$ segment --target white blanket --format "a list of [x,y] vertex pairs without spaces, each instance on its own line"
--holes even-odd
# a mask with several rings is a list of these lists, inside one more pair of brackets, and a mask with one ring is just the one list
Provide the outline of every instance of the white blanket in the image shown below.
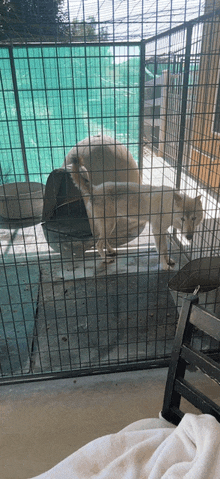
[[32,479],[156,479],[175,479],[179,478],[194,479],[203,479],[220,478],[220,425],[215,418],[209,415],[200,415],[186,414],[179,425],[174,429],[165,427],[145,430],[123,430],[118,433],[101,437],[89,443],[71,455],[47,472]]

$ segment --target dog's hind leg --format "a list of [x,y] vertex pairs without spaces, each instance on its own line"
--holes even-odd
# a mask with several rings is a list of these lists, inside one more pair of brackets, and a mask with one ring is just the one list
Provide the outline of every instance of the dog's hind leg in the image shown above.
[[103,259],[105,263],[110,263],[114,261],[113,255],[114,257],[116,254],[116,252],[109,243],[108,238],[111,234],[115,226],[115,221],[113,218],[109,218],[102,222],[102,226],[100,224],[99,239],[96,244],[96,246],[100,255]]
[[114,262],[114,256],[116,255],[116,251],[111,247],[107,239],[99,239],[96,244],[97,249],[99,253],[102,258],[104,263],[109,263]]

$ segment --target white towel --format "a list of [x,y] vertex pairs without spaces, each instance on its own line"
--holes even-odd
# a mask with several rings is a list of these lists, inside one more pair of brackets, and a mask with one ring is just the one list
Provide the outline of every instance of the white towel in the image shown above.
[[205,479],[220,478],[220,425],[214,417],[204,414],[200,415],[186,414],[178,426],[174,429],[165,427],[155,429],[122,431],[118,433],[101,437],[89,443],[46,472],[32,479],[154,479]]

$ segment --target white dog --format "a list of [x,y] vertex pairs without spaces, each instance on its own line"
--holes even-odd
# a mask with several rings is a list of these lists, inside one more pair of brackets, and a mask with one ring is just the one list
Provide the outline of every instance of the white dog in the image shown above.
[[92,185],[85,174],[81,174],[80,170],[85,170],[81,156],[72,159],[72,171],[71,175],[74,182],[80,190],[85,200],[88,217],[93,220],[98,231],[99,237],[96,245],[100,255],[106,263],[112,262],[116,253],[110,244],[111,235],[116,225],[117,217],[126,217],[130,221],[134,220],[139,221],[139,224],[149,222],[151,224],[156,246],[163,269],[166,270],[173,267],[175,263],[173,259],[168,257],[166,234],[169,227],[172,226],[185,235],[188,240],[192,240],[194,231],[197,225],[202,221],[203,215],[203,210],[200,195],[193,199],[186,195],[182,195],[174,189],[167,186],[163,188],[149,185],[140,185],[136,183],[127,182],[108,182],[98,185]]

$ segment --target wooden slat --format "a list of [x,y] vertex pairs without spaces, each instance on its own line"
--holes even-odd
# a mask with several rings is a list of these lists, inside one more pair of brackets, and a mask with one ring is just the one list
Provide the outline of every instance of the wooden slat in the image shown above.
[[220,407],[196,388],[189,383],[184,379],[176,379],[174,388],[176,392],[180,394],[203,413],[213,415],[220,422]]
[[210,336],[218,341],[220,341],[220,319],[215,316],[215,315],[210,313],[202,308],[195,305],[193,305],[192,308],[190,316],[190,323]]
[[217,363],[209,357],[201,352],[197,351],[196,351],[190,346],[183,345],[182,348],[181,353],[181,357],[189,363],[192,364],[198,368],[212,379],[214,379],[219,385],[220,383],[220,364]]

